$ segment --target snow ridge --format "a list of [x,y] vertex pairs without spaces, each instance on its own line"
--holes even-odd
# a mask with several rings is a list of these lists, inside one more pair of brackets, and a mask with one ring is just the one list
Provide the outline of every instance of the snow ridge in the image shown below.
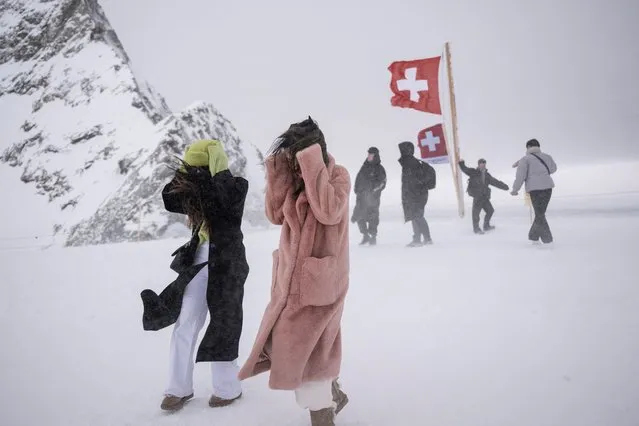
[[[258,168],[261,164],[259,151],[248,160],[242,148],[243,143],[239,138],[233,125],[210,104],[199,102],[191,106],[181,113],[173,114],[160,123],[158,131],[160,142],[151,154],[142,159],[130,158],[125,160],[133,170],[128,176],[123,185],[99,208],[95,214],[72,228],[67,245],[82,245],[90,242],[99,243],[107,243],[131,240],[150,240],[165,235],[168,229],[175,223],[183,223],[183,216],[165,212],[161,197],[161,190],[174,173],[171,167],[176,157],[181,157],[187,144],[192,140],[210,138],[225,141],[224,145],[229,158],[229,168],[234,175],[247,176],[247,168]],[[248,223],[260,224],[260,215],[255,213],[264,211],[260,201],[254,190],[247,200],[246,206]]]

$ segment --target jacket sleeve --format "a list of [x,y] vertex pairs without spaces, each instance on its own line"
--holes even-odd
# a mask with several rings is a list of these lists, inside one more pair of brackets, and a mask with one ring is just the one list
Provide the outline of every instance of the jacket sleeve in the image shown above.
[[528,173],[528,169],[529,167],[527,159],[524,156],[518,163],[516,174],[516,178],[512,188],[513,192],[519,192],[527,177]]
[[354,186],[354,193],[357,194],[360,192],[361,192],[361,180],[363,179],[362,172],[363,166],[358,173],[356,177],[356,178]]
[[233,228],[240,227],[243,215],[245,201],[249,185],[247,180],[241,177],[234,177],[228,169],[218,173],[214,176],[208,178],[202,193],[204,198],[203,203],[208,224],[213,232],[218,232],[220,228]]
[[275,157],[271,156],[265,160],[267,184],[266,182],[265,212],[267,217],[274,225],[281,225],[284,220],[283,206],[290,188],[292,188],[292,175],[288,167],[288,163],[283,153]]
[[317,143],[297,153],[297,158],[305,185],[305,192],[312,211],[317,220],[324,225],[336,225],[341,221],[348,208],[350,185],[350,178],[347,170],[340,166],[335,166],[334,175],[330,177],[322,156],[321,148]]
[[503,182],[497,179],[492,176],[490,176],[489,184],[499,189],[504,190],[509,190],[509,186]]
[[552,156],[548,155],[549,163],[548,165],[550,170],[550,174],[554,174],[557,170],[557,166]]
[[379,179],[375,186],[373,190],[375,192],[380,192],[384,190],[386,186],[387,182],[387,178],[386,173],[384,167],[380,165],[379,167],[380,169],[379,175]]
[[467,176],[472,177],[476,174],[476,170],[470,168],[465,165],[465,162],[461,161],[459,163],[460,168]]
[[164,188],[162,191],[162,196],[164,204],[166,210],[173,213],[185,214],[183,207],[182,196],[178,194],[171,192],[175,185],[175,176]]

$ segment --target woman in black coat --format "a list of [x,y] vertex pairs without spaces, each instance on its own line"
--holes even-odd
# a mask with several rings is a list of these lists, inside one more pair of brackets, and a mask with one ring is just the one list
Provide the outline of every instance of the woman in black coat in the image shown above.
[[356,203],[351,220],[353,223],[357,222],[359,229],[363,236],[361,245],[366,244],[375,245],[378,231],[379,219],[379,212],[381,201],[381,193],[385,188],[387,179],[385,170],[381,163],[379,151],[375,146],[368,149],[368,156],[357,175],[355,182],[354,189],[356,196]]
[[187,215],[193,231],[192,239],[174,253],[175,258],[170,266],[180,275],[159,296],[149,289],[142,292],[144,306],[143,325],[146,330],[157,330],[175,323],[171,342],[169,384],[160,408],[171,411],[180,410],[193,395],[193,357],[198,336],[209,312],[211,319],[197,352],[196,362],[211,362],[213,393],[208,403],[212,407],[229,405],[241,396],[241,386],[237,376],[239,369],[237,361],[243,318],[242,305],[245,281],[249,272],[241,228],[245,200],[248,188],[246,179],[233,176],[228,169],[228,160],[219,141],[199,141],[188,147],[182,166],[162,192],[164,204],[168,211]]
[[402,202],[405,218],[405,222],[411,221],[413,228],[413,241],[407,247],[417,247],[425,245],[432,244],[431,236],[429,227],[424,215],[430,189],[434,189],[436,185],[436,173],[433,167],[426,163],[414,157],[415,146],[410,142],[403,142],[398,145],[401,156],[398,161],[402,167]]

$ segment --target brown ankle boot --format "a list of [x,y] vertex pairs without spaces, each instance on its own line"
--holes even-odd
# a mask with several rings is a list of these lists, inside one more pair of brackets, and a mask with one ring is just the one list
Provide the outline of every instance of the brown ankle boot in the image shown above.
[[335,413],[336,415],[346,406],[349,401],[347,394],[342,391],[337,379],[332,382],[332,392],[333,400],[336,404]]
[[310,411],[311,421],[311,426],[335,426],[335,410],[332,408],[327,408],[317,411]]
[[182,409],[186,403],[189,399],[193,398],[193,394],[184,397],[180,397],[172,395],[166,395],[161,404],[161,409],[167,411],[176,411]]
[[230,399],[224,399],[214,395],[211,396],[209,400],[209,406],[213,408],[224,407],[232,404],[233,403],[237,400],[241,398],[242,394],[240,392],[240,395],[234,398]]

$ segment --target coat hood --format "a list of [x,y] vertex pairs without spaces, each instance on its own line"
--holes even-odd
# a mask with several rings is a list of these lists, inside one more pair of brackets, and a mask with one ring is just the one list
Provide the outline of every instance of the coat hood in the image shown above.
[[381,159],[378,148],[372,147],[368,150],[368,154],[373,154],[374,158],[372,162],[368,162],[368,158],[364,161],[364,165],[367,166],[368,165],[372,165],[376,166],[381,164]]
[[414,156],[415,148],[414,144],[412,142],[404,141],[406,142],[401,142],[398,146],[402,157],[407,156]]

